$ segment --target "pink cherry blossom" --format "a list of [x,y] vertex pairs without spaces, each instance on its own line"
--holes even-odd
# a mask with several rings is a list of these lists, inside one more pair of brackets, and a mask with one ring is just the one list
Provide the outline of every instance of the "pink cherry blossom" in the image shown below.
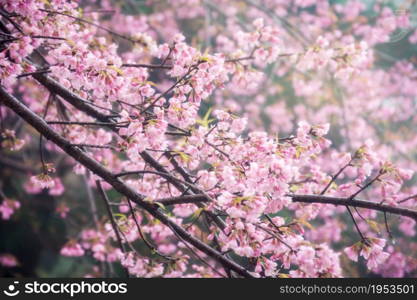
[[54,181],[49,175],[45,174],[41,173],[43,174],[36,175],[31,177],[31,183],[36,187],[38,187],[42,189],[48,188],[52,188],[55,186],[55,182]]
[[62,256],[77,257],[82,256],[84,255],[84,251],[80,244],[79,244],[76,242],[74,242],[70,241],[62,248],[60,252]]

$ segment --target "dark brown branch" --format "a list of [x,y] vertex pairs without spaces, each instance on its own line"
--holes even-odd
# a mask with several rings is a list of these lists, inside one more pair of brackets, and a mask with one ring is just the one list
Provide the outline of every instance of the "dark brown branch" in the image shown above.
[[50,70],[38,70],[38,71],[26,73],[21,74],[17,76],[17,78],[21,78],[35,75],[36,74],[43,74],[50,73]]
[[317,203],[330,204],[339,206],[341,205],[345,206],[346,205],[354,207],[371,209],[373,210],[395,214],[403,216],[409,217],[417,221],[417,211],[412,209],[397,207],[392,206],[375,202],[360,200],[346,198],[334,197],[315,195],[288,195],[292,198],[293,202],[312,203]]
[[415,194],[410,196],[409,196],[398,201],[398,203],[402,203],[408,201],[412,199],[417,199],[417,194]]
[[350,216],[357,231],[360,236],[362,241],[365,242],[366,240],[366,239],[359,227],[352,212],[351,208],[347,205],[345,205],[346,208]]
[[329,188],[330,188],[332,184],[346,168],[350,166],[353,159],[354,158],[351,158],[348,163],[341,168],[337,173],[333,175],[331,179],[324,189],[322,191],[320,194],[320,195],[324,195]]
[[35,36],[30,36],[31,38],[44,39],[60,40],[66,41],[68,39],[61,37],[48,36],[38,35],[33,35]]
[[188,134],[180,132],[174,132],[166,131],[165,133],[166,135],[177,136],[190,136],[190,134]]
[[350,196],[349,199],[354,199],[356,196],[369,187],[375,182],[379,180],[379,179],[384,173],[385,172],[381,169],[375,177],[366,184],[364,186],[360,187],[360,189]]
[[[330,204],[338,206],[345,206],[347,205],[353,207],[370,209],[383,212],[395,214],[403,216],[409,217],[417,221],[417,211],[410,209],[401,207],[397,207],[370,201],[360,200],[349,200],[349,198],[334,197],[317,195],[287,195],[291,197],[293,202],[306,203],[315,203]],[[205,195],[201,194],[197,194],[190,197],[185,198],[185,196],[178,197],[166,198],[169,202],[172,198],[172,204],[191,203],[195,204],[200,202],[204,202],[208,201]],[[165,201],[165,199],[160,199],[161,201]],[[154,200],[158,202],[160,200]]]
[[195,204],[203,202],[209,202],[209,201],[205,196],[201,194],[196,194],[198,195],[187,195],[175,197],[163,198],[157,199],[154,201],[162,204],[166,206],[172,205],[183,204],[191,203]]
[[225,60],[226,63],[234,63],[247,60],[250,60],[254,58],[251,54],[250,56],[243,57],[232,59]]
[[87,144],[71,144],[71,146],[81,147],[81,148],[85,147],[88,148],[92,148],[107,149],[118,150],[117,148],[111,145],[103,145]]

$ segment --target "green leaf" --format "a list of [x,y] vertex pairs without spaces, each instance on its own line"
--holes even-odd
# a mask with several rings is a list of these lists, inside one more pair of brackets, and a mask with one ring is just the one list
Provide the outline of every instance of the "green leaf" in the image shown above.
[[191,157],[187,154],[181,151],[173,151],[176,153],[180,156],[182,161],[186,163],[189,162],[190,158]]
[[210,115],[212,111],[212,108],[209,108],[203,118],[204,119],[200,119],[196,120],[196,124],[197,123],[204,127],[208,128],[210,124],[211,123],[216,120],[212,119],[209,119]]
[[121,213],[113,213],[113,216],[121,222],[126,222],[127,220],[127,219],[126,215],[125,215]]
[[250,196],[241,196],[243,197],[238,197],[234,198],[233,202],[235,203],[233,204],[240,204],[244,201],[250,200],[253,198]]
[[204,210],[204,208],[200,208],[198,209],[192,214],[191,218],[192,222],[198,218],[199,218],[201,214]]
[[377,233],[381,233],[380,226],[380,224],[372,220],[366,220],[367,223],[373,231]]
[[157,205],[162,209],[165,211],[167,210],[164,204],[163,204],[159,202],[152,202]]

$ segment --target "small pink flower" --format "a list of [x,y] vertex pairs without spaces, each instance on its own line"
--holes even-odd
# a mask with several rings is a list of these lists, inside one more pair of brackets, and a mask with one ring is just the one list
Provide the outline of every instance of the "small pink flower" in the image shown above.
[[49,189],[49,194],[53,196],[58,196],[62,195],[65,189],[60,179],[56,177],[57,178],[53,178],[54,185],[53,187]]
[[408,169],[398,168],[398,172],[400,176],[403,180],[410,180],[412,177],[414,173],[414,171],[410,169]]
[[55,181],[47,174],[41,173],[43,174],[36,175],[31,177],[31,179],[30,179],[34,186],[35,186],[39,187],[43,189],[48,188],[53,188],[55,185]]
[[312,127],[312,134],[319,137],[326,135],[328,133],[330,125],[329,123],[325,123],[323,124],[317,125]]
[[238,247],[234,249],[236,253],[237,254],[241,256],[248,257],[252,257],[254,254],[254,252],[253,248],[247,245],[247,246]]
[[379,249],[376,250],[371,252],[368,259],[367,266],[370,270],[372,270],[376,268],[381,264],[385,262],[388,259],[389,255],[390,254]]
[[298,124],[297,134],[297,138],[302,142],[303,142],[307,141],[307,137],[310,132],[311,128],[311,125],[304,121],[300,121]]
[[233,120],[230,128],[234,133],[238,133],[242,132],[245,128],[247,124],[247,118],[238,118]]
[[56,207],[56,211],[60,216],[62,218],[66,218],[68,213],[70,210],[70,209],[65,203],[61,203]]
[[74,241],[71,241],[66,244],[65,244],[63,248],[61,249],[60,254],[64,256],[75,257],[83,256],[84,255],[84,251],[80,244]]
[[356,262],[358,261],[358,257],[360,254],[363,258],[367,260],[367,267],[371,270],[375,269],[381,264],[389,257],[389,253],[382,251],[386,243],[385,239],[375,238],[367,238],[365,242],[359,242],[350,247],[344,249],[344,251],[348,258]]
[[20,202],[14,200],[4,199],[0,206],[0,213],[2,217],[3,220],[9,220],[11,216],[15,211],[16,210],[20,208]]
[[261,28],[264,27],[264,19],[262,18],[258,18],[254,20],[253,23],[253,24],[257,30],[263,29]]

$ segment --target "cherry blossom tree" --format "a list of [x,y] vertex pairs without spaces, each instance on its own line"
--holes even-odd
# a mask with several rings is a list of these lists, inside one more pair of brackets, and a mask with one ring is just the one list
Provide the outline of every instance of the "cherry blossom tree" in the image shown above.
[[[416,239],[417,193],[413,171],[417,165],[417,120],[415,113],[417,107],[416,30],[416,4],[411,1],[210,0],[122,1],[0,0],[0,79],[1,163],[19,187],[21,197],[40,194],[59,200],[55,212],[70,228],[59,253],[74,260],[90,257],[96,262],[94,268],[85,272],[84,276],[105,276],[105,266],[118,275],[136,277],[332,277],[355,276],[357,265],[366,266],[368,274],[402,277],[417,275]],[[0,215],[4,223],[17,218],[28,201],[7,194],[1,185]],[[89,223],[80,225],[73,210],[74,202],[68,193],[76,193],[86,188]],[[11,253],[0,253],[0,265],[9,268],[19,265],[19,260]],[[385,50],[400,45],[412,55],[393,56]],[[77,185],[72,184],[73,177],[81,179]]]

